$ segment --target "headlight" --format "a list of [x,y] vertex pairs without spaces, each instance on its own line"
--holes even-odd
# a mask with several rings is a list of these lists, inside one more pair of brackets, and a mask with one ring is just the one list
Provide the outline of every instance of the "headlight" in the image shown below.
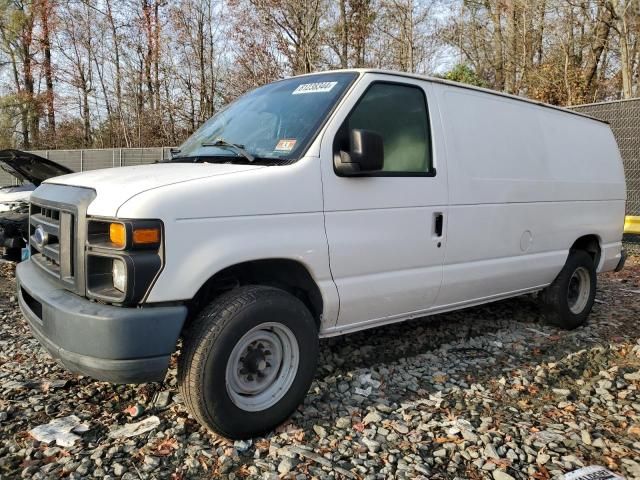
[[141,220],[94,218],[89,218],[87,236],[86,259],[86,274],[87,296],[94,299],[111,303],[132,305],[141,302],[145,297],[162,267],[163,261],[163,247],[162,243],[163,229],[162,221],[156,220]]
[[124,261],[119,259],[114,259],[112,267],[112,275],[113,287],[121,292],[126,292],[127,278],[126,267]]

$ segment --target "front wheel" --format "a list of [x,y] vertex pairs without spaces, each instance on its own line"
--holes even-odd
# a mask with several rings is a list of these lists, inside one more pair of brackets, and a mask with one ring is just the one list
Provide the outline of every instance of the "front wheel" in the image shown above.
[[188,410],[203,425],[229,438],[236,439],[259,435],[274,428],[288,418],[304,398],[313,379],[318,355],[318,335],[315,320],[303,303],[291,294],[276,288],[260,286],[247,286],[232,290],[212,302],[198,315],[184,340],[178,367],[180,388]]
[[558,327],[568,329],[574,329],[584,324],[592,308],[595,299],[596,287],[596,273],[594,261],[590,255],[583,250],[571,251],[564,267],[551,285],[543,291],[541,297],[547,322]]

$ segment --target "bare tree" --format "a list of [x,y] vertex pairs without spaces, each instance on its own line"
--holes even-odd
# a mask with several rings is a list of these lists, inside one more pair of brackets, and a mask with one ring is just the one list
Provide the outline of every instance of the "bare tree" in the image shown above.
[[50,33],[50,19],[54,17],[53,5],[50,0],[37,0],[36,7],[39,15],[41,30],[40,42],[42,47],[43,57],[43,67],[46,84],[46,95],[45,100],[47,111],[47,135],[48,139],[47,144],[56,145],[56,128],[54,98],[54,85],[51,48]]
[[258,15],[263,19],[265,27],[273,31],[272,39],[282,55],[287,58],[291,72],[295,74],[302,74],[311,72],[319,64],[321,35],[320,26],[321,17],[325,7],[324,0],[310,0],[303,2],[296,0],[248,0]]
[[91,122],[90,95],[93,91],[93,37],[92,26],[94,21],[92,9],[90,3],[76,4],[69,2],[67,6],[67,13],[62,20],[62,28],[60,34],[60,53],[67,61],[67,76],[69,84],[77,90],[79,110],[83,125],[83,146],[90,146],[92,137]]
[[373,67],[436,74],[561,105],[639,96],[640,54],[640,0],[158,0],[0,0],[0,129],[0,144],[30,148],[78,146],[144,146],[177,144],[222,107],[247,90],[282,77],[332,68]]
[[631,98],[634,94],[633,78],[635,70],[637,76],[640,35],[640,2],[637,0],[610,0],[606,5],[612,17],[612,27],[616,32],[620,58],[620,74],[622,82],[622,94],[623,98]]

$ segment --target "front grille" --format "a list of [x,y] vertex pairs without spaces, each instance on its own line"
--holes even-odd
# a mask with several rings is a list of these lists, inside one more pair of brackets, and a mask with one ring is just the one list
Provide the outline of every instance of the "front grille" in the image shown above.
[[75,218],[73,213],[59,208],[44,204],[32,202],[30,213],[30,244],[33,260],[42,268],[51,275],[67,283],[74,284],[74,250],[73,246]]
[[[31,194],[29,243],[32,261],[49,277],[61,287],[82,296],[86,294],[85,264],[85,246],[87,238],[87,208],[96,196],[95,190],[74,186],[43,183]],[[42,242],[41,235],[36,236],[36,230],[41,227],[39,234],[45,233],[46,241]]]

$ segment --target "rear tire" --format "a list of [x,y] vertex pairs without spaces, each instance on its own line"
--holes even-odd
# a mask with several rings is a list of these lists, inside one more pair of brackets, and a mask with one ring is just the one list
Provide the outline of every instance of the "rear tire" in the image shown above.
[[552,284],[542,292],[541,297],[547,323],[565,329],[574,329],[585,323],[594,303],[597,283],[595,267],[593,258],[587,253],[581,250],[571,251],[565,265]]
[[318,352],[318,335],[315,320],[304,304],[294,296],[280,289],[262,286],[244,286],[233,290],[219,297],[202,310],[192,324],[183,342],[183,348],[178,361],[178,382],[187,408],[199,423],[224,436],[233,439],[244,439],[270,431],[289,417],[305,397],[315,374]]

